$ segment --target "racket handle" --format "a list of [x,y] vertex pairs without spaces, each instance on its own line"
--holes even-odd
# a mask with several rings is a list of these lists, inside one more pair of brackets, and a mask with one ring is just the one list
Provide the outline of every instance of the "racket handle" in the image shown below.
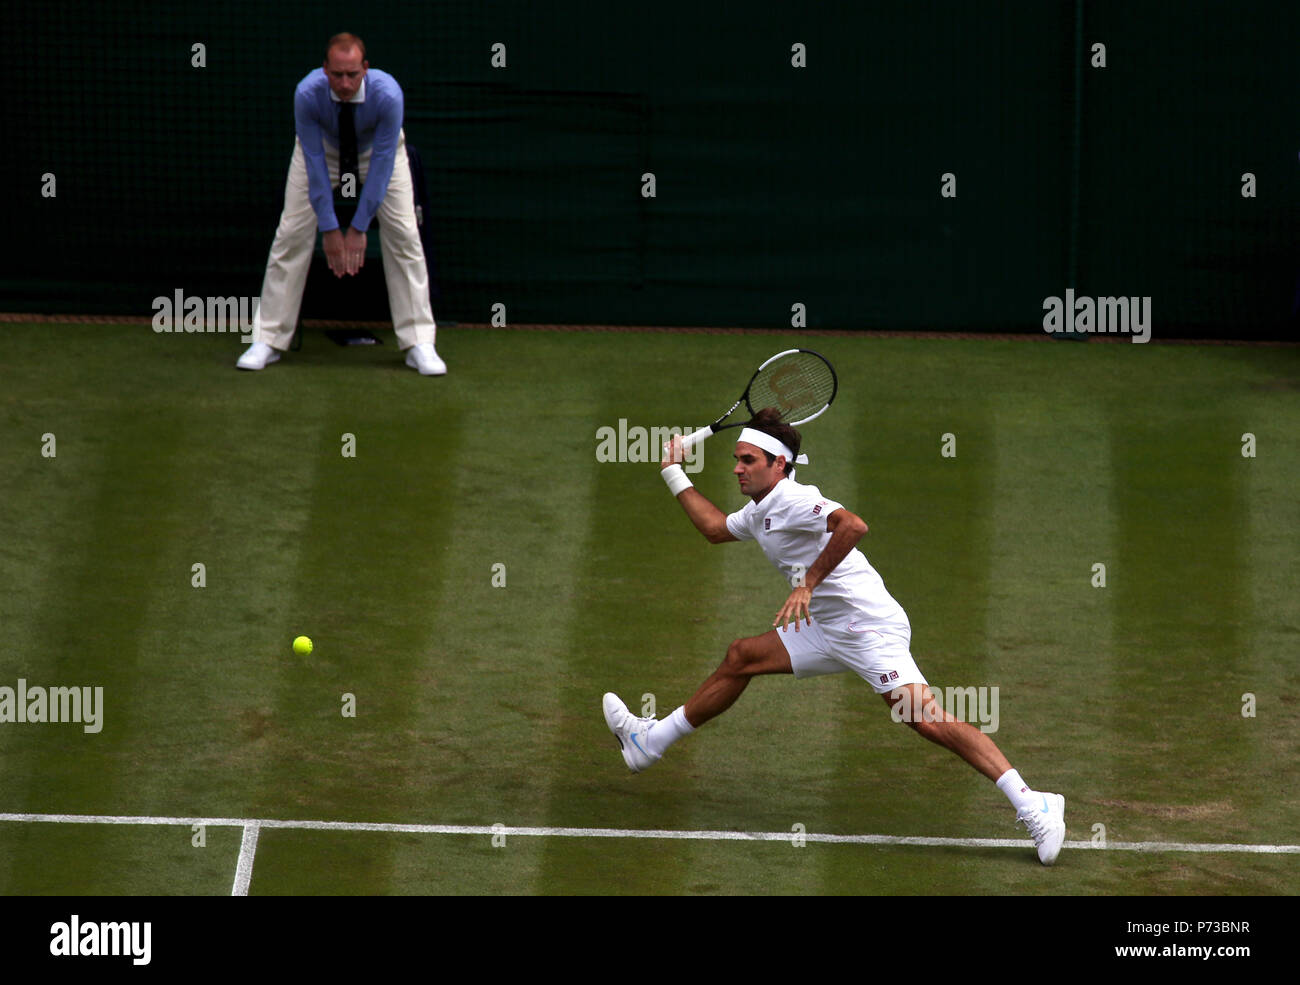
[[712,426],[708,426],[696,431],[682,437],[682,446],[685,451],[690,449],[715,433]]

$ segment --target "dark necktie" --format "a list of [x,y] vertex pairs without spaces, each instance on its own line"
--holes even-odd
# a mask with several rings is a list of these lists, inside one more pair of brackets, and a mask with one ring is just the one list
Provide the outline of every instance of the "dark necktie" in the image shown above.
[[339,120],[339,167],[340,185],[343,189],[344,174],[353,174],[352,193],[350,197],[356,197],[359,192],[358,154],[354,118],[354,104],[350,102],[340,103]]

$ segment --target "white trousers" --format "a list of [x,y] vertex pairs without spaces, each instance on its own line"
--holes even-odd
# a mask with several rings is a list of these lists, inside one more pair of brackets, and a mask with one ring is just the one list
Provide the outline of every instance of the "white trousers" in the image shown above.
[[[310,201],[308,175],[300,143],[295,136],[295,147],[286,183],[284,207],[268,260],[252,334],[253,341],[261,341],[280,351],[288,350],[296,327],[317,236],[317,217]],[[393,325],[402,351],[416,344],[435,342],[436,326],[430,305],[427,267],[415,219],[413,191],[403,132],[399,137],[391,180],[377,214],[384,270]],[[338,152],[325,143],[324,150],[332,188],[339,187]],[[371,149],[358,154],[359,180],[363,186],[368,173]]]

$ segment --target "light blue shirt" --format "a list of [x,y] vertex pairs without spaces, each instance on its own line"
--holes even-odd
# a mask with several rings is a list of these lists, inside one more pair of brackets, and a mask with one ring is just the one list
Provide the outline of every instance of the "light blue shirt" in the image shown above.
[[[352,102],[359,155],[371,147],[367,177],[358,199],[358,207],[350,226],[361,232],[366,231],[384,198],[392,174],[404,110],[403,94],[396,80],[386,72],[370,68]],[[318,220],[318,231],[325,232],[339,228],[324,150],[326,140],[335,151],[339,143],[339,108],[342,102],[333,94],[323,68],[317,68],[304,77],[296,87],[294,105],[296,132],[304,154],[308,175],[310,200]]]

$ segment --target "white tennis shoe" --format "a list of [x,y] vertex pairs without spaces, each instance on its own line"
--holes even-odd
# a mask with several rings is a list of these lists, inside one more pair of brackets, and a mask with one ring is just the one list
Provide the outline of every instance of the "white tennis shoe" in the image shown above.
[[446,363],[438,356],[433,343],[419,343],[408,348],[405,362],[407,366],[417,369],[421,375],[436,376],[445,375],[447,371]]
[[1065,800],[1063,796],[1055,793],[1038,793],[1042,804],[1017,814],[1016,824],[1024,823],[1034,841],[1040,862],[1047,867],[1053,865],[1061,849],[1066,833],[1066,828],[1064,820]]
[[255,371],[263,369],[268,365],[280,359],[280,355],[274,348],[263,342],[258,341],[250,344],[238,360],[236,365],[238,369]]
[[662,757],[649,755],[645,747],[645,737],[658,720],[654,718],[639,718],[632,715],[623,701],[611,692],[603,696],[603,711],[607,725],[618,741],[626,764],[631,771],[635,773],[643,771],[654,765]]

